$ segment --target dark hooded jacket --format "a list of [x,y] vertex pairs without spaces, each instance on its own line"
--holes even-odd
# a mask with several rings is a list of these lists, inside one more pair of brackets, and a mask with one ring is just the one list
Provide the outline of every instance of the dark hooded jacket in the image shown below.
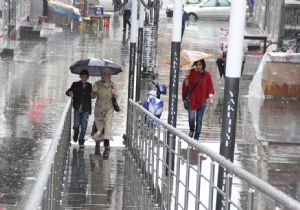
[[88,112],[91,114],[92,107],[91,104],[91,99],[92,87],[91,83],[87,82],[85,88],[83,88],[83,83],[80,81],[76,82],[73,82],[70,88],[67,90],[66,95],[68,95],[68,92],[71,91],[73,92],[73,106],[74,110],[79,111],[80,111],[80,107],[83,112]]

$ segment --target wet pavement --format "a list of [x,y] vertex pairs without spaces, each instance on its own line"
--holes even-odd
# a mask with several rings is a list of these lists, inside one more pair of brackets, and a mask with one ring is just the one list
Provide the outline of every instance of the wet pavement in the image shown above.
[[[0,134],[0,204],[8,209],[22,209],[29,193],[33,185],[56,128],[59,119],[68,99],[65,95],[65,91],[71,84],[71,82],[78,80],[78,76],[70,74],[68,67],[74,62],[82,58],[93,57],[99,58],[104,57],[112,60],[121,65],[121,53],[125,54],[124,62],[127,62],[126,48],[122,52],[122,35],[117,27],[109,33],[103,32],[99,34],[92,33],[88,34],[68,33],[70,32],[57,33],[49,38],[47,42],[43,42],[27,41],[14,43],[15,47],[15,57],[11,60],[2,60],[0,63],[0,83],[2,89],[0,99],[0,106],[1,114],[0,123],[1,127]],[[115,130],[115,135],[121,136],[124,131],[125,123],[124,119],[125,113],[120,112],[120,121],[113,122],[122,125]],[[120,94],[127,84],[123,77],[128,74],[124,73],[114,78],[120,89]],[[120,97],[123,108],[126,101]],[[99,78],[92,78],[90,82],[94,82]]]
[[70,176],[67,185],[67,191],[64,195],[63,199],[64,201],[64,205],[63,209],[87,209],[94,210],[98,209],[109,210],[122,210],[123,194],[124,173],[125,161],[124,148],[112,148],[109,159],[107,160],[100,155],[95,155],[94,147],[89,146],[79,150],[77,146],[70,147],[71,152],[69,166],[70,170],[69,172]]
[[[112,18],[110,30],[94,34],[92,26],[90,32],[67,32],[57,33],[49,38],[46,44],[32,41],[18,42],[14,60],[0,60],[0,83],[2,90],[0,97],[0,108],[1,112],[0,125],[0,206],[9,209],[21,209],[31,189],[48,148],[67,100],[65,91],[78,76],[70,74],[68,68],[74,61],[84,58],[105,58],[110,59],[124,67],[124,72],[112,78],[117,84],[120,97],[120,106],[123,111],[115,114],[113,125],[114,139],[113,145],[120,146],[122,142],[122,136],[125,131],[126,117],[129,40],[128,35],[121,32],[121,18]],[[257,59],[250,56],[246,58],[246,68],[240,82],[240,90],[235,163],[246,169],[296,198],[300,199],[300,134],[298,129],[300,122],[300,101],[266,100],[262,103],[258,103],[253,99],[247,97],[249,85],[253,76],[253,71]],[[111,152],[109,160],[104,160],[94,155],[92,140],[87,140],[88,145],[83,151],[79,151],[73,146],[70,153],[70,176],[68,180],[68,193],[65,199],[66,209],[78,208],[81,204],[90,205],[89,209],[119,209],[123,204],[122,195],[125,191],[134,195],[141,195],[139,190],[128,187],[127,183],[138,184],[142,181],[133,182],[131,177],[121,175],[124,168],[126,157],[122,148],[114,148]],[[191,24],[186,30],[181,48],[209,52],[218,55],[219,35],[219,27],[227,27],[228,22],[199,22]],[[220,140],[222,103],[224,82],[219,77],[214,60],[209,60],[208,66],[213,77],[216,92],[215,103],[206,110],[201,137],[201,142],[217,148]],[[170,67],[162,62],[170,56],[172,29],[172,21],[162,16],[159,35],[159,47],[158,66],[159,80],[168,84]],[[184,132],[188,131],[187,115],[179,99],[178,128]],[[165,107],[162,119],[167,120],[167,108]],[[181,83],[185,69],[179,74]],[[168,104],[168,97],[162,97],[165,103]],[[88,133],[89,134],[93,116],[91,116]],[[95,82],[98,78],[91,78],[91,82]],[[181,96],[181,84],[179,93]]]

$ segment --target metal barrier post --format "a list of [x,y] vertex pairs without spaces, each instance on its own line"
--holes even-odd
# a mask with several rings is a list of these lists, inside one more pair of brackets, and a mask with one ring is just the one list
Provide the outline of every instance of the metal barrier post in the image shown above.
[[225,210],[229,210],[230,209],[230,205],[231,189],[231,183],[232,177],[228,172],[226,178],[225,191],[226,195],[225,204]]
[[141,159],[142,161],[141,152],[141,143],[143,136],[143,128],[144,124],[142,122],[143,117],[141,116],[143,116],[140,111],[139,109],[138,112],[138,118],[139,124],[138,131],[137,148],[137,167],[139,171],[141,168]]
[[52,210],[53,208],[53,200],[54,194],[53,196],[54,190],[54,165],[52,161],[51,179],[51,192],[50,199],[51,197],[50,205],[50,209]]
[[154,145],[155,141],[154,143],[155,139],[154,141],[155,138],[156,128],[153,124],[152,126],[152,131],[151,146],[151,182],[149,183],[151,188],[150,187],[151,191],[151,194],[153,197],[154,193],[154,187],[152,183],[154,183],[154,147],[155,149]]
[[[171,208],[172,192],[172,184],[173,186],[172,179],[173,174],[172,172],[174,168],[174,164],[173,166],[174,160],[174,152],[172,148],[176,149],[175,148],[175,145],[173,140],[169,141],[169,138],[168,141],[168,151],[167,155],[169,155],[167,159],[168,163],[168,174],[167,172],[168,180],[168,194],[167,209],[169,209]],[[169,134],[168,137],[170,136]]]
[[151,172],[151,156],[152,152],[151,149],[152,151],[151,145],[152,147],[152,122],[149,122],[149,129],[148,144],[148,167],[147,172],[148,170],[147,177],[148,185],[148,189],[150,189],[149,186],[150,188]]
[[139,124],[138,109],[135,108],[134,113],[134,126],[133,130],[134,132],[133,147],[132,145],[133,149],[133,155],[135,161],[137,158],[137,149],[139,134]]
[[145,14],[144,7],[142,3],[139,3],[139,18],[138,37],[138,43],[137,52],[138,56],[137,57],[136,80],[136,101],[140,101],[140,97],[141,91],[140,92],[141,86],[141,74],[142,66],[143,48],[143,41],[144,31],[143,33]]
[[151,118],[147,117],[147,130],[145,142],[145,165],[146,163],[145,168],[145,173],[144,175],[146,176],[144,176],[147,181],[149,178],[148,176],[150,172],[149,169],[149,138],[150,130],[149,125],[150,127],[149,119]]
[[159,125],[158,130],[158,136],[157,143],[156,160],[156,169],[155,186],[156,194],[155,196],[156,200],[156,204],[160,203],[159,202],[158,195],[159,197],[159,186],[158,182],[159,178],[159,170],[160,154],[160,140],[161,128]]
[[198,154],[198,158],[197,175],[196,192],[196,197],[195,210],[199,210],[200,200],[200,196],[201,182],[202,166],[202,155],[200,154]]
[[190,171],[190,148],[188,145],[187,152],[187,156],[186,171],[185,190],[185,196],[184,209],[188,209],[189,192],[189,187]]
[[148,133],[147,128],[147,126],[145,120],[147,120],[147,117],[143,116],[142,115],[143,125],[144,123],[143,135],[141,148],[142,150],[142,154],[141,167],[142,173],[144,178],[146,178],[146,170],[145,172],[146,164],[146,151],[147,145],[146,147],[147,131]]
[[129,103],[128,104],[128,108],[127,106],[128,111],[127,116],[126,131],[126,142],[125,142],[128,149],[130,152],[130,132],[131,128],[130,123],[130,119],[131,117],[129,113],[130,113],[133,111],[131,110],[133,105]]
[[211,210],[213,207],[214,188],[214,184],[215,170],[215,165],[216,165],[214,161],[212,163],[211,161],[210,170],[210,175],[209,190],[209,205],[208,209]]
[[165,187],[166,183],[165,182],[165,176],[166,176],[165,172],[167,169],[167,157],[166,159],[167,153],[167,132],[164,128],[163,133],[163,152],[162,165],[163,163],[162,180],[161,189],[162,197],[162,201],[161,210],[164,210],[165,198],[165,196],[164,196],[166,192]]
[[176,178],[175,195],[175,210],[178,210],[178,208],[179,200],[178,202],[179,192],[180,176],[180,163],[181,157],[180,159],[181,149],[181,140],[178,141],[177,149],[177,153],[176,170]]
[[247,210],[253,210],[254,208],[254,204],[253,206],[254,200],[254,196],[255,190],[254,190],[250,188],[248,192],[248,203]]

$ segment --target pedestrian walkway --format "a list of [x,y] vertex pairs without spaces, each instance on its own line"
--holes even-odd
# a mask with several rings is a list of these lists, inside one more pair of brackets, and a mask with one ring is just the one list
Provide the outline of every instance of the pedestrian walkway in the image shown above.
[[121,210],[123,206],[123,196],[124,192],[123,187],[124,179],[125,159],[124,148],[120,148],[112,147],[110,154],[110,158],[105,161],[101,155],[95,155],[95,149],[91,146],[86,146],[85,149],[80,149],[76,146],[72,146],[70,149],[70,154],[68,166],[69,170],[67,180],[67,189],[62,199],[64,202],[64,209],[72,210],[73,209],[92,209],[106,210],[110,209]]
[[109,159],[105,159],[100,155],[95,155],[95,150],[94,146],[87,146],[83,149],[79,149],[75,144],[70,147],[70,154],[67,167],[68,167],[68,174],[65,181],[66,191],[62,197],[63,209],[68,210],[78,209],[101,210],[156,210],[153,200],[147,193],[147,189],[148,187],[143,178],[138,171],[136,165],[125,148],[115,147],[111,148]]

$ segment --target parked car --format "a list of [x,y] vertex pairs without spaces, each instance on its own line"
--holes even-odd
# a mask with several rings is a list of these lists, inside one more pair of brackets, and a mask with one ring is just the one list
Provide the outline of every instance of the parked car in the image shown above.
[[[190,5],[194,5],[198,4],[202,1],[204,0],[186,0],[188,1],[184,1],[184,6]],[[175,6],[171,5],[168,5],[166,9],[166,13],[167,17],[173,17],[173,7]]]
[[98,5],[102,5],[104,9],[104,12],[113,12],[114,10],[113,1],[111,0],[98,0],[99,4],[98,2]]
[[[231,1],[229,0],[204,0],[197,4],[189,4],[184,7],[184,10],[189,14],[190,20],[196,20],[200,18],[203,19],[224,20],[229,20],[230,15],[230,11]],[[171,12],[173,16],[173,5],[171,5],[166,9],[167,16],[171,14]]]

